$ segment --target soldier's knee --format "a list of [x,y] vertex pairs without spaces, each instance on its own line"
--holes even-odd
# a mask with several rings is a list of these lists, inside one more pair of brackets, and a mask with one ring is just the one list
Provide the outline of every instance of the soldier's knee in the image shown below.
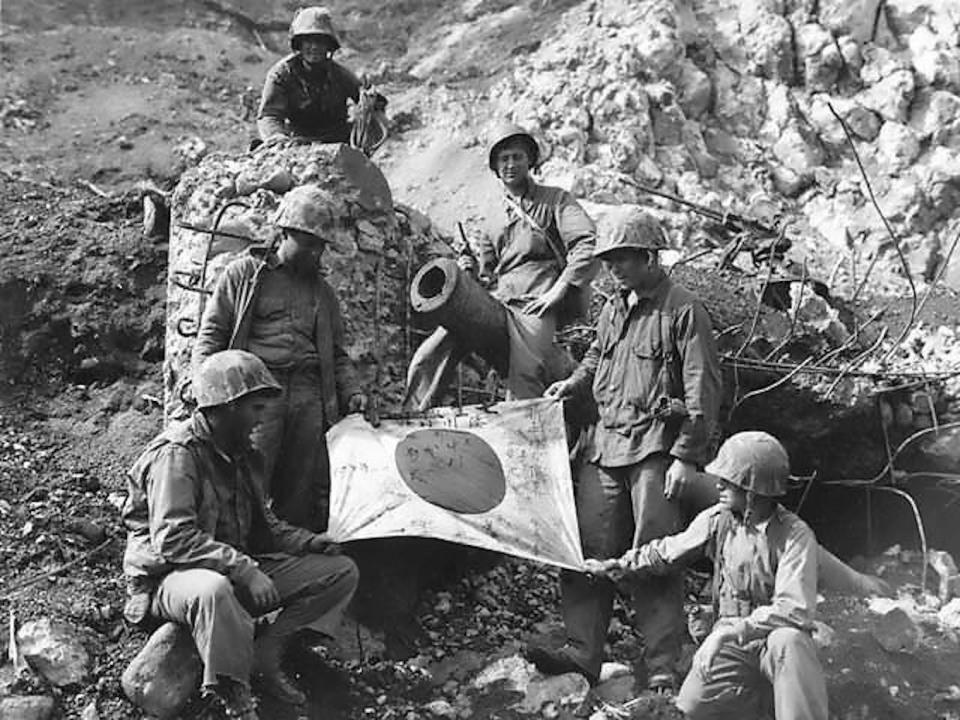
[[775,661],[781,661],[798,653],[805,654],[813,649],[812,637],[807,632],[794,628],[779,628],[772,631],[767,638],[767,649]]
[[234,586],[227,577],[213,571],[210,571],[197,579],[193,588],[198,602],[204,606],[217,606],[227,602],[236,602],[236,596]]

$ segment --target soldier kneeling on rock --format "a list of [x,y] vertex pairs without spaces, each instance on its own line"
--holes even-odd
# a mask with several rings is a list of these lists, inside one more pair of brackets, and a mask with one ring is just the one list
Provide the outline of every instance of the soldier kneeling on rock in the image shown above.
[[685,531],[650,542],[613,560],[587,560],[587,572],[617,580],[627,575],[657,574],[707,555],[714,563],[713,594],[717,622],[698,650],[675,703],[689,719],[768,718],[772,704],[776,720],[828,720],[826,684],[811,635],[816,602],[818,545],[813,532],[803,521],[775,501],[785,492],[790,463],[785,450],[775,438],[763,432],[741,432],[726,440],[714,461],[706,467],[706,473],[715,477],[721,495],[718,503],[700,513]]
[[[359,578],[356,566],[325,536],[280,521],[266,503],[256,475],[259,457],[250,449],[250,432],[260,423],[268,400],[282,391],[260,358],[243,350],[227,350],[207,356],[195,378],[198,407],[191,418],[172,425],[151,442],[132,468],[123,519],[129,531],[123,570],[140,588],[152,587],[151,595],[132,595],[125,614],[136,616],[136,602],[157,617],[189,625],[203,665],[203,692],[221,705],[227,717],[256,720],[257,714],[250,690],[251,679],[261,691],[287,703],[302,705],[306,697],[280,669],[281,657],[291,636],[303,628],[330,633],[353,595]],[[279,609],[276,619],[255,634],[255,617]]]

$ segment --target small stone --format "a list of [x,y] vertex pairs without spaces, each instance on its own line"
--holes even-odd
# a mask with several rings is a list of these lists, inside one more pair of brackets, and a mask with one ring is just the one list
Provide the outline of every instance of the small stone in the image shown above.
[[918,648],[922,635],[919,627],[902,608],[894,607],[879,618],[873,633],[875,638],[887,652],[912,652]]
[[915,83],[913,73],[909,70],[896,70],[857,96],[857,101],[862,105],[880,114],[884,119],[899,122],[905,122],[915,91]]
[[447,700],[435,700],[425,705],[424,708],[430,715],[443,718],[457,718],[457,711]]
[[824,156],[823,150],[814,134],[798,123],[791,123],[783,132],[773,146],[773,153],[783,166],[800,175],[806,175],[812,173],[814,168],[818,166],[823,162]]
[[96,699],[89,702],[84,708],[81,714],[81,720],[100,720]]
[[17,641],[21,654],[31,667],[54,686],[62,687],[83,682],[87,677],[89,670],[89,656],[75,631],[64,622],[44,618],[23,624],[17,634]]
[[845,34],[850,35],[860,42],[866,42],[873,39],[874,21],[882,0],[820,0],[818,7],[818,17],[821,24],[836,35]]
[[614,706],[621,705],[637,696],[638,684],[636,679],[627,668],[627,673],[615,675],[605,681],[601,680],[593,690],[594,696]]
[[192,637],[186,627],[168,621],[155,631],[141,650],[124,671],[121,680],[124,691],[130,701],[147,712],[162,719],[175,716],[198,687],[201,675],[202,665]]
[[539,712],[547,703],[554,703],[563,707],[575,707],[582,704],[590,690],[589,682],[580,673],[567,673],[562,675],[533,678],[526,687],[525,695],[520,706],[521,712]]
[[52,716],[55,706],[54,701],[51,697],[40,695],[29,695],[25,696],[10,696],[0,699],[0,720],[46,720]]
[[956,632],[960,632],[960,598],[955,598],[951,600],[938,611],[938,621],[943,628]]
[[834,645],[836,638],[836,633],[832,627],[821,621],[814,620],[814,627],[812,636],[815,644],[819,649],[826,649]]
[[887,121],[881,128],[877,139],[879,156],[896,170],[901,170],[909,167],[920,154],[920,142],[915,132],[907,126],[897,122]]

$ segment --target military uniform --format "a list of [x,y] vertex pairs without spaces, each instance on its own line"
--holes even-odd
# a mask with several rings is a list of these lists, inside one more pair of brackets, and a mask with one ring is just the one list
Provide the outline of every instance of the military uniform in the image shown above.
[[[646,293],[624,291],[607,302],[599,319],[596,338],[569,382],[575,395],[592,388],[600,419],[585,439],[575,490],[580,531],[586,557],[612,558],[647,541],[680,530],[682,517],[678,503],[664,496],[664,476],[674,457],[702,467],[711,455],[719,405],[721,379],[711,324],[704,308],[694,296],[664,275],[657,286]],[[645,640],[647,668],[653,673],[673,673],[685,624],[682,605],[683,582],[680,574],[668,574],[633,584],[630,599]],[[591,677],[598,676],[614,594],[612,583],[595,583],[579,573],[563,572],[561,583],[562,606],[570,657]],[[657,412],[664,398],[682,399],[686,415]]]
[[[123,516],[128,532],[123,571],[141,587],[154,587],[151,609],[155,616],[189,625],[204,667],[203,686],[217,686],[221,675],[246,685],[254,672],[278,669],[280,653],[289,635],[305,625],[332,632],[357,585],[358,571],[350,558],[308,553],[316,533],[279,521],[267,505],[254,476],[258,457],[224,451],[214,442],[208,422],[199,410],[189,419],[174,424],[152,441],[131,470]],[[282,612],[260,633],[254,645],[254,616],[246,586],[257,568],[272,578],[281,598]]]
[[703,511],[683,533],[653,541],[623,556],[623,567],[628,571],[668,572],[672,567],[706,556],[714,561],[714,601],[718,627],[734,628],[746,642],[725,642],[712,664],[707,679],[694,669],[685,679],[676,703],[690,718],[717,720],[764,716],[769,708],[771,689],[776,720],[827,720],[827,698],[822,671],[811,635],[816,602],[818,544],[812,531],[800,518],[778,505],[771,517],[756,523],[745,521],[718,505]]
[[258,133],[263,141],[275,135],[293,135],[327,143],[349,142],[351,129],[347,113],[347,100],[359,101],[361,81],[348,69],[331,60],[317,73],[307,71],[298,53],[294,53],[279,61],[270,69],[265,81],[257,118]]

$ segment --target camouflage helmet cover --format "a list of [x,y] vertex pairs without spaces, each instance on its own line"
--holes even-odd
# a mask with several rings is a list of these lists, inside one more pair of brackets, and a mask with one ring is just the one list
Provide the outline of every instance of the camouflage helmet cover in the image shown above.
[[337,50],[341,47],[339,39],[335,30],[329,10],[321,5],[299,9],[292,20],[289,31],[290,43],[293,50],[298,50],[298,38],[309,35],[323,35],[329,37],[333,42],[333,49]]
[[520,139],[526,144],[530,158],[530,168],[535,168],[539,165],[540,157],[540,148],[535,138],[527,131],[519,125],[508,122],[504,122],[497,125],[491,134],[491,140],[489,145],[488,162],[490,169],[496,172],[496,155],[504,144],[513,139]]
[[201,364],[194,381],[194,393],[199,408],[208,408],[223,405],[253,393],[263,391],[278,395],[282,389],[260,358],[249,352],[241,350],[226,350],[209,355]]
[[651,214],[638,208],[633,208],[618,220],[610,232],[606,233],[599,239],[594,253],[594,257],[600,257],[609,252],[622,248],[632,248],[648,250],[662,250],[668,247],[666,232],[660,222]]
[[275,217],[275,224],[282,228],[299,230],[321,238],[327,239],[338,222],[335,213],[336,202],[331,194],[315,185],[303,185],[288,191],[282,198]]
[[705,468],[705,472],[718,477],[756,495],[767,497],[777,497],[786,493],[786,485],[790,470],[788,454],[780,442],[770,434],[759,431],[747,431],[735,434],[726,440],[721,446],[715,459]]

